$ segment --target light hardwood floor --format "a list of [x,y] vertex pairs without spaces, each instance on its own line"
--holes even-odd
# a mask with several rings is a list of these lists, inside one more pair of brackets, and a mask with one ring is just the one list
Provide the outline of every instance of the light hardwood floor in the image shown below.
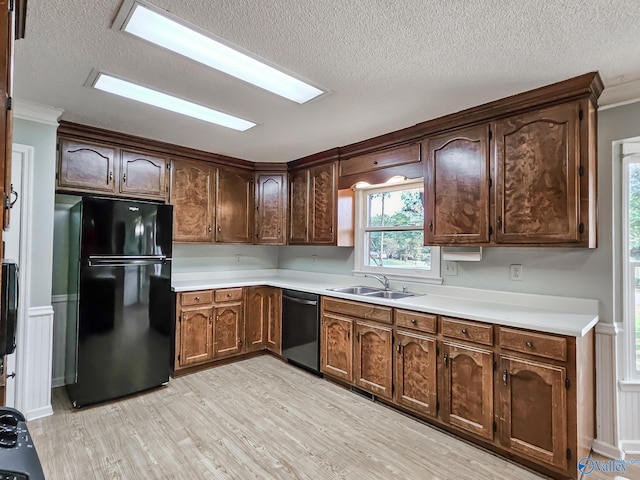
[[[383,406],[368,400],[269,356],[261,356],[171,380],[167,387],[110,403],[78,410],[72,410],[63,388],[54,390],[54,415],[28,423],[48,480],[127,479],[343,479],[463,480],[467,479],[538,480],[542,477]],[[633,465],[624,478],[640,479],[640,465]],[[584,477],[590,480],[616,478],[595,473]]]

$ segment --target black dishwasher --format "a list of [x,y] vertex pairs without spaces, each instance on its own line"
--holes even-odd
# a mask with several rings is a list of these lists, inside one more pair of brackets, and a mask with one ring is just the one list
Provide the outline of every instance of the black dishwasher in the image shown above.
[[282,297],[283,312],[282,317],[282,355],[291,363],[319,375],[320,371],[319,347],[320,327],[320,304],[318,295],[284,289]]

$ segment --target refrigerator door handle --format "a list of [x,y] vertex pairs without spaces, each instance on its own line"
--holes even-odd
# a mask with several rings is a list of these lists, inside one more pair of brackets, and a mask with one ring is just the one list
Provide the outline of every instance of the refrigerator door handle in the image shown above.
[[122,258],[124,257],[116,258],[100,258],[90,257],[87,262],[88,267],[97,267],[106,266],[117,267],[133,265],[149,265],[161,263],[165,264],[171,261],[171,259],[164,256],[159,257],[155,256],[150,256],[148,257],[130,257]]

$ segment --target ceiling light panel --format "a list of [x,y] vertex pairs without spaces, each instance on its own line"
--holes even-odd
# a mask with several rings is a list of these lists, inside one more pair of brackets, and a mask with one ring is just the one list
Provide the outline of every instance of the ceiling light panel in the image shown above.
[[246,131],[257,124],[183,99],[124,80],[120,79],[104,73],[98,72],[94,81],[87,82],[95,88],[110,93],[160,108],[239,131]]
[[328,92],[287,73],[269,64],[264,60],[210,33],[189,25],[183,20],[153,6],[134,1],[132,5],[130,1],[124,3],[114,23],[113,27],[172,51],[293,101],[302,104]]

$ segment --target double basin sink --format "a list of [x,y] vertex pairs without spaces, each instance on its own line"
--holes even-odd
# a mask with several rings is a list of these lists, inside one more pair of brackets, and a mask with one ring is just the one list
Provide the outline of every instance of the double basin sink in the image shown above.
[[366,296],[367,297],[383,298],[388,299],[398,299],[415,296],[417,295],[413,293],[403,292],[382,289],[378,288],[365,286],[351,286],[345,287],[331,288],[327,290],[343,293]]

